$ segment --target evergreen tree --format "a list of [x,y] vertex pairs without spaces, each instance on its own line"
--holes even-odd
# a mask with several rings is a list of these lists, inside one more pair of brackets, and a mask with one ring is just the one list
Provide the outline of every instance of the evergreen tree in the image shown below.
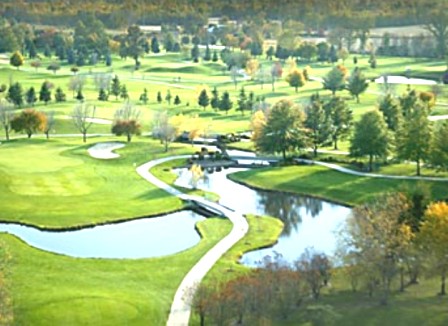
[[48,58],[51,58],[51,50],[49,45],[47,44],[46,43],[44,50],[44,56]]
[[17,82],[15,83],[9,87],[8,92],[6,97],[8,101],[12,102],[14,105],[20,107],[23,103],[23,98],[22,89],[21,85]]
[[207,93],[205,89],[203,89],[200,94],[198,100],[199,107],[200,106],[202,106],[205,111],[206,107],[210,104],[210,101]]
[[100,88],[98,98],[98,100],[103,101],[107,101],[108,99],[108,95],[104,88]]
[[253,92],[251,91],[249,94],[248,99],[246,103],[246,109],[251,112],[253,111],[255,103],[255,96]]
[[110,67],[112,64],[112,58],[110,54],[111,53],[107,53],[105,56],[105,62],[106,66]]
[[217,51],[214,51],[213,54],[212,58],[212,62],[217,62],[218,60],[218,56]]
[[233,104],[231,100],[230,101],[230,96],[228,92],[226,91],[225,91],[222,96],[220,101],[219,102],[219,109],[225,111],[227,116],[229,110],[232,108]]
[[373,171],[373,157],[387,157],[389,146],[389,138],[387,126],[379,111],[371,111],[364,114],[361,118],[362,119],[355,124],[354,134],[350,146],[350,155],[354,157],[359,157],[368,156],[369,160],[369,171]]
[[80,67],[85,65],[85,56],[81,53],[79,53],[76,58],[76,64],[79,68]]
[[154,36],[151,40],[151,51],[154,53],[159,53],[160,51],[159,43],[157,37]]
[[73,65],[74,64],[76,60],[75,55],[73,48],[68,48],[67,51],[67,62],[69,65]]
[[51,94],[50,85],[48,81],[44,81],[42,84],[39,95],[39,100],[42,101],[47,105],[50,100],[51,102]]
[[120,97],[124,100],[130,99],[129,98],[129,96],[126,85],[124,84],[123,84],[120,89]]
[[244,112],[247,108],[247,97],[245,93],[244,87],[242,87],[239,94],[237,103],[238,105],[238,110],[241,111],[242,115],[244,115]]
[[140,96],[139,100],[145,104],[146,105],[148,101],[147,89],[145,87],[144,90],[142,94]]
[[35,91],[34,87],[30,87],[26,93],[25,96],[26,103],[32,106],[34,106],[34,105],[37,100],[36,92]]
[[211,59],[211,52],[209,47],[208,44],[207,44],[204,57],[204,61],[210,61]]
[[112,94],[116,96],[116,100],[117,100],[119,95],[120,95],[121,89],[121,85],[119,79],[117,75],[114,75],[116,76],[112,79],[111,92],[110,90],[111,94]]
[[168,103],[169,106],[171,103],[172,96],[170,90],[167,90],[167,95],[166,93],[165,99]]
[[160,105],[162,102],[162,96],[160,90],[157,94],[157,101]]
[[394,132],[398,130],[399,126],[402,116],[400,106],[398,102],[394,99],[392,95],[388,93],[385,97],[381,99],[379,105],[379,109],[383,114],[383,116],[387,125],[390,130],[394,131]]
[[447,143],[448,135],[448,123],[446,120],[434,134],[432,145],[431,156],[430,160],[433,165],[438,168],[444,171],[448,171],[448,141]]
[[181,52],[181,48],[179,42],[176,42],[173,47],[172,52],[176,52],[177,53]]
[[55,95],[55,101],[58,102],[65,102],[66,100],[66,96],[62,89],[59,86],[56,90]]
[[194,62],[198,62],[199,54],[199,49],[198,45],[194,45],[191,51],[191,57]]
[[83,96],[82,91],[83,90],[79,89],[75,98],[76,99],[81,102],[85,101],[84,100],[84,94]]
[[219,95],[218,91],[216,87],[214,87],[214,88],[211,93],[212,93],[212,98],[210,102],[212,108],[216,110],[219,108]]
[[178,105],[181,104],[181,101],[179,96],[177,95],[176,94],[174,101],[174,105]]
[[30,59],[33,59],[37,57],[37,50],[35,45],[33,41],[32,42],[31,40],[30,45],[28,49],[28,54]]

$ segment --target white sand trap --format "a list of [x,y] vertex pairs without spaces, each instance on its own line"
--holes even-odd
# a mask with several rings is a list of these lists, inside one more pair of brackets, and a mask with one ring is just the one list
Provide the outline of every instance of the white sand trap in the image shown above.
[[446,120],[448,119],[448,115],[440,115],[436,116],[430,116],[427,118],[431,121],[435,121]]
[[[86,118],[86,122],[91,122],[95,124],[108,125],[112,125],[113,121],[111,120],[99,118]],[[70,116],[61,116],[61,119],[68,120],[73,118]]]
[[102,143],[98,143],[88,149],[88,151],[89,155],[95,158],[100,159],[112,159],[120,157],[120,155],[112,152],[114,150],[125,147],[125,144],[121,143],[113,142],[106,142]]
[[390,84],[395,84],[414,85],[435,85],[438,83],[432,80],[415,78],[409,78],[402,76],[382,76],[376,79],[375,78],[375,83],[381,84],[385,83],[385,81]]

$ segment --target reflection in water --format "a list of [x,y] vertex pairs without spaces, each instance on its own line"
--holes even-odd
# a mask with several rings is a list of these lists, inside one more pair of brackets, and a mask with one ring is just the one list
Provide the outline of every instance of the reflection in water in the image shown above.
[[264,210],[265,214],[271,216],[279,218],[284,224],[284,228],[282,232],[282,236],[289,236],[292,230],[297,231],[299,226],[302,221],[301,212],[301,208],[305,208],[305,212],[313,217],[316,217],[322,209],[322,200],[317,199],[310,197],[300,196],[284,193],[258,191],[259,199],[258,203],[261,210]]
[[[206,182],[199,183],[198,188],[216,193],[220,196],[220,204],[243,213],[249,213],[276,217],[282,220],[284,224],[284,230],[278,241],[273,247],[254,251],[243,255],[242,262],[248,266],[255,266],[257,261],[261,261],[264,256],[279,254],[288,262],[294,262],[307,248],[312,247],[318,252],[322,252],[328,255],[332,255],[336,247],[336,237],[335,232],[346,219],[350,212],[349,208],[334,204],[314,198],[279,192],[270,192],[251,189],[247,187],[234,182],[227,178],[228,174],[235,172],[247,170],[240,168],[230,168],[222,171],[208,174]],[[183,168],[177,171],[179,177],[175,183],[180,186],[188,186],[190,176],[188,171]]]

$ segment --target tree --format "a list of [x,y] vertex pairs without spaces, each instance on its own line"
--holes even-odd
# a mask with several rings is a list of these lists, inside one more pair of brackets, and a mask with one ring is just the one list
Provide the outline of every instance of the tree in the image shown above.
[[359,121],[355,124],[355,128],[353,138],[351,139],[350,150],[350,155],[354,157],[358,157],[369,156],[369,171],[373,171],[373,157],[387,157],[389,149],[389,138],[387,126],[381,115],[378,111],[371,111],[364,114]]
[[128,100],[129,98],[129,96],[126,85],[124,83],[122,86],[121,84],[120,93],[120,97],[124,100]]
[[34,106],[34,105],[37,100],[37,98],[34,87],[30,87],[26,93],[25,95],[25,99],[26,103],[32,106]]
[[260,137],[257,139],[255,144],[256,148],[262,152],[271,153],[281,152],[284,160],[286,159],[286,152],[304,148],[307,146],[307,139],[305,131],[303,127],[304,116],[302,111],[290,101],[286,100],[281,100],[273,106],[267,118],[266,123],[262,129]]
[[314,42],[302,42],[299,47],[298,51],[297,52],[298,56],[310,62],[312,58],[316,56],[318,53],[318,49]]
[[116,96],[116,101],[118,98],[118,97],[121,93],[121,85],[119,80],[118,75],[114,75],[116,76],[112,79],[111,92],[110,90],[111,94],[112,94]]
[[162,102],[162,96],[160,91],[158,91],[157,96],[157,101],[160,105]]
[[32,61],[30,65],[34,68],[35,68],[36,72],[37,72],[39,67],[41,67],[41,61],[39,60],[34,60],[36,61]]
[[13,109],[8,103],[1,101],[0,102],[0,123],[5,131],[5,135],[6,141],[9,141],[9,135],[11,128],[11,121],[13,118],[13,114],[12,109]]
[[165,97],[165,101],[169,102],[168,103],[168,105],[171,105],[171,101],[172,97],[170,90],[167,90],[167,93]]
[[244,111],[247,110],[247,103],[248,99],[245,92],[244,87],[242,87],[239,94],[238,99],[238,106],[237,110],[241,111],[242,115],[244,115]]
[[147,90],[145,87],[144,90],[142,94],[140,95],[139,100],[144,104],[146,105],[148,101]]
[[272,65],[271,70],[271,75],[272,91],[275,91],[275,86],[274,88],[275,81],[276,79],[281,77],[283,72],[281,64],[278,62],[276,62]]
[[225,111],[227,116],[229,110],[232,108],[233,104],[231,100],[230,101],[230,96],[228,92],[226,90],[222,95],[221,99],[219,102],[219,109]]
[[41,86],[41,88],[39,94],[39,100],[42,101],[47,105],[48,102],[51,101],[51,95],[50,84],[48,81],[44,81]]
[[445,121],[434,134],[431,148],[432,148],[430,160],[431,163],[438,168],[444,171],[448,170],[448,142],[446,141],[448,138],[448,122]]
[[59,71],[60,67],[59,63],[53,62],[54,63],[49,63],[51,64],[47,67],[47,71],[48,70],[54,71],[53,72],[55,75],[58,69]]
[[431,151],[430,147],[432,138],[432,127],[430,122],[428,119],[428,110],[423,103],[417,103],[405,120],[397,133],[397,153],[399,158],[415,161],[417,168],[416,172],[418,177],[422,171],[420,167],[423,160],[429,160],[430,158]]
[[349,135],[352,125],[353,117],[352,112],[346,103],[342,98],[338,97],[333,97],[328,102],[324,104],[324,108],[330,128],[330,135],[333,141],[334,149],[337,150],[338,141],[345,139]]
[[44,114],[46,118],[46,123],[44,128],[43,131],[45,134],[47,139],[49,139],[49,134],[53,129],[55,125],[56,122],[55,117],[55,112],[53,111],[47,111],[49,112],[45,112]]
[[331,91],[333,96],[335,96],[336,91],[345,89],[345,76],[343,72],[338,67],[334,67],[324,78],[324,82],[323,83],[324,89],[332,90]]
[[81,102],[85,101],[84,100],[84,96],[81,89],[79,89],[75,98],[76,99]]
[[85,76],[77,75],[71,77],[68,86],[69,90],[73,91],[72,92],[72,97],[75,98],[75,93],[76,93],[83,88],[86,81]]
[[212,58],[212,62],[217,62],[218,60],[218,55],[216,51],[214,51],[213,54]]
[[23,103],[23,98],[22,89],[21,85],[17,82],[16,82],[9,87],[7,96],[6,97],[8,101],[12,102],[15,106],[20,107]]
[[448,37],[448,7],[440,2],[440,6],[438,6],[426,14],[427,23],[425,24],[425,28],[433,35],[437,43],[437,53],[439,58],[443,58],[446,54]]
[[436,202],[431,204],[430,204],[425,213],[424,221],[421,225],[419,234],[418,235],[419,242],[422,244],[426,254],[431,258],[432,267],[438,272],[441,278],[441,289],[439,293],[441,295],[446,295],[446,279],[448,271],[448,246],[446,245],[448,242],[448,204],[444,202]]
[[390,94],[388,93],[381,99],[379,105],[379,109],[382,113],[389,130],[396,131],[398,130],[402,117],[402,112],[401,114],[400,106],[396,99]]
[[55,100],[57,103],[61,102],[65,102],[66,100],[66,96],[62,89],[59,86],[56,90],[55,95]]
[[179,96],[177,94],[174,99],[174,105],[178,105],[181,104],[181,101]]
[[210,61],[211,59],[211,52],[209,47],[208,44],[207,44],[205,52],[204,57],[203,56],[204,61]]
[[127,54],[132,57],[135,61],[135,69],[138,70],[140,65],[139,57],[143,55],[144,51],[144,42],[146,41],[140,28],[138,25],[132,25],[128,27],[127,32],[126,38],[127,44]]
[[365,280],[370,296],[379,285],[382,294],[380,300],[382,304],[387,304],[391,288],[392,281],[399,272],[399,263],[411,244],[413,236],[409,226],[400,222],[402,216],[408,207],[408,201],[404,195],[397,193],[379,195],[369,203],[358,206],[353,209],[352,214],[347,223],[346,233],[342,240],[344,253],[345,257],[349,257],[356,264],[362,268],[362,275]]
[[199,107],[200,106],[202,106],[205,111],[206,107],[210,104],[210,102],[206,89],[203,89],[200,93],[198,100]]
[[151,40],[151,51],[154,53],[159,53],[160,51],[160,49],[157,37],[155,35]]
[[162,144],[164,144],[165,148],[165,152],[167,152],[170,143],[179,135],[183,122],[183,116],[177,116],[170,118],[167,111],[161,111],[157,112],[153,120],[152,133],[153,137],[160,140]]
[[87,133],[93,122],[95,115],[96,107],[90,104],[84,103],[78,103],[74,108],[72,114],[72,120],[76,128],[80,131],[83,136],[83,142],[86,143]]
[[115,117],[114,122],[111,129],[112,133],[118,136],[126,135],[128,143],[130,142],[133,135],[141,135],[141,126],[138,120],[141,112],[128,102],[124,104],[122,108],[118,109],[115,113]]
[[44,114],[40,112],[36,111],[32,109],[28,109],[21,111],[22,112],[11,120],[11,128],[16,132],[20,132],[24,131],[27,134],[28,138],[31,138],[32,134],[38,131],[43,131],[45,127],[46,123],[46,118]]
[[304,77],[301,71],[297,69],[295,69],[289,73],[286,78],[286,80],[290,86],[295,88],[295,92],[297,93],[299,87],[303,87],[304,86],[306,82]]
[[15,51],[17,52],[14,52],[10,59],[10,64],[18,69],[19,69],[19,67],[23,65],[24,61],[24,57],[22,55],[19,51]]
[[98,100],[103,101],[107,101],[108,99],[108,95],[104,88],[100,88],[98,96]]
[[252,115],[251,120],[252,140],[255,143],[257,143],[258,139],[261,137],[263,129],[266,124],[267,118],[268,113],[267,113],[262,110],[256,110]]
[[358,104],[360,102],[359,97],[359,95],[365,92],[368,87],[369,84],[363,73],[362,73],[360,69],[356,68],[355,69],[352,73],[348,81],[347,88],[349,90],[350,94],[356,98]]
[[259,61],[255,59],[251,59],[247,62],[246,67],[246,71],[249,76],[251,76],[251,80],[255,80],[254,79],[260,67]]
[[211,107],[216,110],[217,109],[219,108],[219,94],[217,89],[216,87],[216,85],[212,91],[211,90],[212,96],[212,98],[210,102]]
[[304,125],[309,131],[309,137],[312,144],[314,156],[317,157],[317,150],[319,146],[324,144],[328,142],[330,134],[329,125],[326,116],[322,101],[320,99],[319,94],[311,95],[311,100],[309,105],[305,109],[306,119],[305,117]]

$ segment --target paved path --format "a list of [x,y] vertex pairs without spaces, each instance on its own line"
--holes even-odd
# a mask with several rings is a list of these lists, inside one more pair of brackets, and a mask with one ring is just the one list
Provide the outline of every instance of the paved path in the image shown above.
[[169,326],[187,326],[190,318],[191,310],[188,298],[184,295],[196,287],[207,273],[224,253],[225,253],[247,233],[249,227],[247,222],[242,214],[231,210],[201,197],[187,195],[172,187],[152,175],[149,170],[156,165],[172,160],[191,157],[188,155],[183,155],[158,159],[149,162],[142,165],[137,168],[137,173],[148,181],[172,195],[177,196],[184,200],[193,201],[200,205],[211,207],[215,210],[220,212],[228,218],[234,224],[231,232],[206,253],[192,268],[187,274],[182,281],[176,292],[171,308],[167,324]]
[[120,155],[116,153],[113,153],[114,150],[125,147],[125,144],[116,142],[103,142],[101,143],[97,143],[93,146],[88,149],[88,151],[89,155],[95,158],[100,159],[114,159],[120,157]]

